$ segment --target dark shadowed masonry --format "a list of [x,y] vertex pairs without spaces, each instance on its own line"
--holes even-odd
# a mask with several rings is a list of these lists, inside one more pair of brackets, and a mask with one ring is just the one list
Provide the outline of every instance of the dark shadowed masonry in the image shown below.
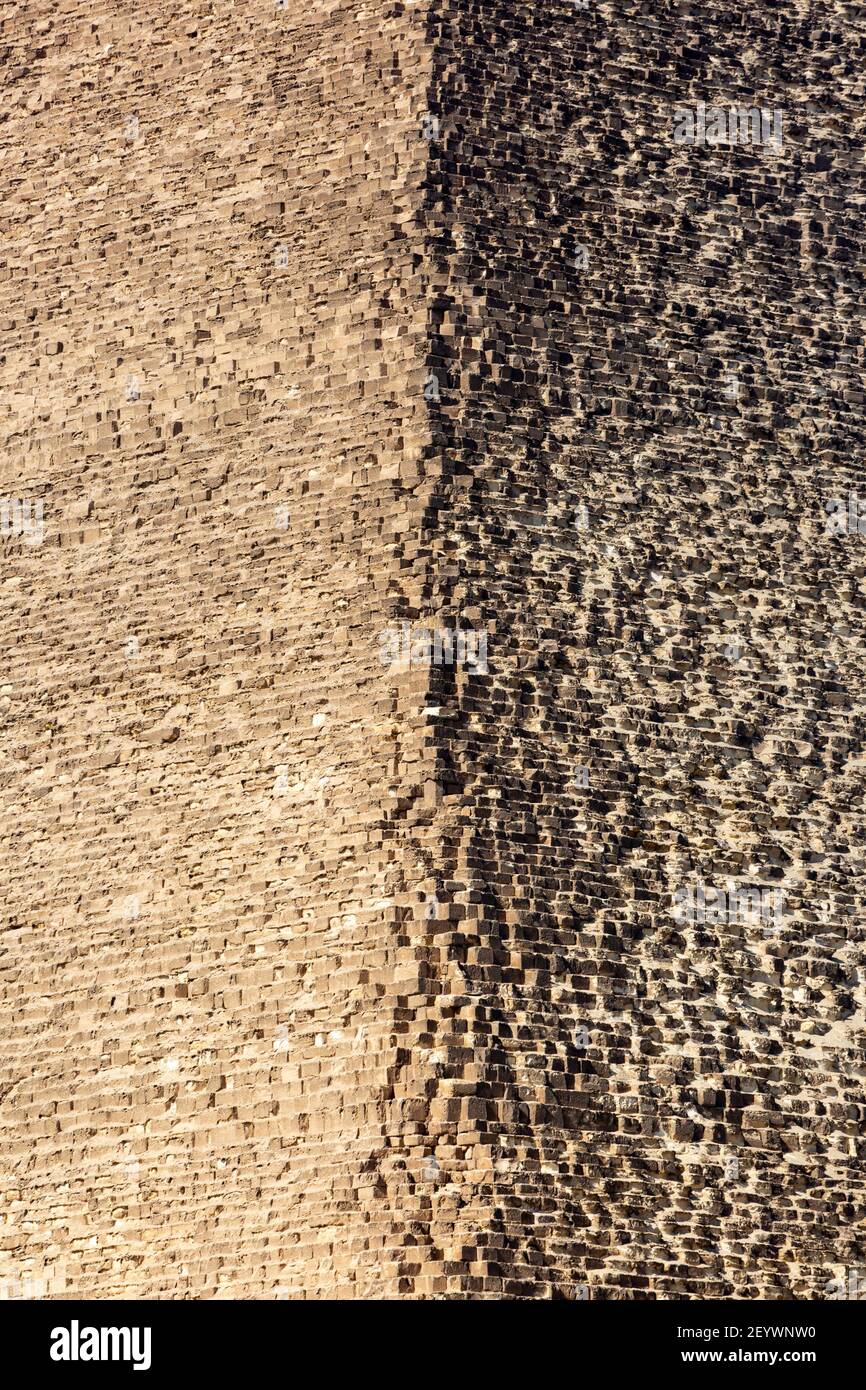
[[41,5],[28,0],[3,23],[0,532],[2,897],[0,924],[0,1286],[7,1297],[221,1299],[428,1297],[596,1300],[862,1298],[866,1008],[863,942],[864,698],[864,17],[849,4],[690,6],[490,0],[241,0]]

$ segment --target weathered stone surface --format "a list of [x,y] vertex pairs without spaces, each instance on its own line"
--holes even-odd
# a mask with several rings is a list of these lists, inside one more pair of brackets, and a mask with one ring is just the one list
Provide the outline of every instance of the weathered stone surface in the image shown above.
[[[75,3],[7,26],[3,202],[0,607],[7,665],[0,691],[4,893],[0,954],[0,1292],[94,1297],[816,1298],[862,1255],[865,1029],[862,938],[864,557],[862,267],[864,23],[850,6],[708,15],[551,2],[196,4],[180,13],[148,0],[97,18]],[[782,110],[782,146],[677,144],[675,111],[700,104]]]

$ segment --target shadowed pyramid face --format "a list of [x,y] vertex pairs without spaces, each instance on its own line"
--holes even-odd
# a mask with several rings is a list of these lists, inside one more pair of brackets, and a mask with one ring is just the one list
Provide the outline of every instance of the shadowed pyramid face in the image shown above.
[[[525,8],[504,0],[346,9],[282,0],[198,26],[148,1],[83,37],[72,16],[53,14],[36,52],[16,20],[10,43],[28,53],[36,105],[11,100],[5,129],[8,274],[0,282],[4,330],[0,620],[7,636],[0,714],[6,805],[2,1075],[0,1169],[10,1202],[27,1201],[27,1240],[0,1253],[0,1283],[28,1268],[69,1297],[221,1297],[811,1298],[850,1284],[849,1236],[864,1212],[850,1111],[861,1104],[866,1000],[859,957],[863,508],[858,491],[863,294],[853,257],[857,133],[832,117],[837,81],[854,57],[842,43],[810,78],[812,40],[773,13],[704,19],[700,52],[682,15],[646,26],[590,2]],[[92,75],[78,84],[55,81],[71,54]]]

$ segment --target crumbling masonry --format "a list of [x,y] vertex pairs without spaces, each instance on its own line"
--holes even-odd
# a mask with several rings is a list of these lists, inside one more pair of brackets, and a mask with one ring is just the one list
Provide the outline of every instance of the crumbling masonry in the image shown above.
[[[26,1],[2,23],[0,389],[2,913],[0,924],[0,1293],[8,1297],[813,1299],[863,1265],[866,990],[863,951],[864,753],[863,254],[866,23],[848,3],[724,7],[489,0],[190,0],[181,5]],[[677,112],[698,107],[781,112],[778,144],[675,140]],[[389,632],[483,634],[485,662],[381,655]]]

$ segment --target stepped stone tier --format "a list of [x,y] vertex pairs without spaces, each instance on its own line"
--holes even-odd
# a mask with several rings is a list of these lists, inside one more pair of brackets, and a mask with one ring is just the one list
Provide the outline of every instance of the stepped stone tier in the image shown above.
[[853,3],[709,7],[561,0],[191,0],[24,3],[3,17],[0,529],[2,900],[0,927],[0,1295],[5,1297],[222,1298],[818,1299],[843,1295],[866,1262],[864,869],[866,480],[864,472],[864,15]]

